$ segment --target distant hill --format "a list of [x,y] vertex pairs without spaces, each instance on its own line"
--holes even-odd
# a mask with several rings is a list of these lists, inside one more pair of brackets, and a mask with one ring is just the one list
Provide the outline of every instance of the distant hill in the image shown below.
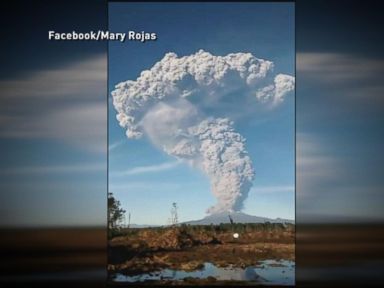
[[138,224],[130,224],[130,226],[128,227],[133,228],[146,228],[155,227],[159,227],[159,225],[154,225]]
[[[293,220],[279,218],[273,219],[264,217],[254,216],[245,213],[239,212],[234,212],[230,214],[235,224],[236,223],[263,223],[267,222],[274,223],[288,223],[293,224],[296,222]],[[178,224],[201,225],[218,225],[222,223],[230,223],[229,216],[228,218],[229,213],[225,212],[207,216],[202,219],[184,222]],[[129,228],[140,228],[161,227],[165,227],[170,225],[145,225],[131,224]]]
[[[250,215],[240,212],[234,212],[230,214],[232,219],[234,223],[263,223],[267,222],[274,223],[288,223],[295,224],[294,220],[284,219],[280,218],[272,219],[264,217],[254,216]],[[218,225],[222,223],[230,223],[229,214],[229,213],[225,212],[206,216],[205,218],[198,220],[184,222],[184,224],[195,225]]]

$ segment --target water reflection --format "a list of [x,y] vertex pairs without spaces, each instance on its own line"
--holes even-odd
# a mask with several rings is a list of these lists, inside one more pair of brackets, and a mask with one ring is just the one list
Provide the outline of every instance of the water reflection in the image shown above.
[[226,281],[248,281],[262,283],[285,285],[295,285],[295,263],[292,261],[281,260],[283,261],[268,260],[264,261],[261,261],[258,266],[249,266],[244,269],[229,266],[224,268],[215,266],[213,263],[206,262],[201,270],[189,271],[166,269],[159,271],[137,275],[129,276],[119,273],[113,274],[113,281],[122,282],[135,282],[163,280],[182,280],[188,277],[203,279],[209,277],[213,277],[217,280]]

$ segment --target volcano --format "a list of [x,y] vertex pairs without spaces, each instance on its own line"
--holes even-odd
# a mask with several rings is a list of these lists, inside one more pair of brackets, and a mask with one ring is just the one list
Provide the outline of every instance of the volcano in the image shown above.
[[231,217],[234,223],[264,223],[268,222],[273,223],[279,223],[286,224],[284,223],[294,224],[295,222],[294,220],[278,218],[274,219],[263,217],[250,215],[245,213],[239,212],[234,212],[230,213],[226,212],[214,214],[204,217],[203,219],[184,222],[184,224],[195,225],[217,225],[222,224],[231,223],[230,218]]

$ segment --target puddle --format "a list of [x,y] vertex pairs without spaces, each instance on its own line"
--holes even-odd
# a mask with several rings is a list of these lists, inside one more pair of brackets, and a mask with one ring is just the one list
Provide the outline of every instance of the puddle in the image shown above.
[[261,263],[257,266],[250,266],[244,269],[242,268],[228,267],[224,268],[218,267],[211,263],[207,262],[201,270],[189,271],[166,269],[159,271],[137,275],[129,276],[119,273],[112,274],[112,280],[118,282],[140,282],[148,280],[182,280],[187,277],[191,277],[195,278],[204,279],[210,276],[214,277],[218,280],[223,280],[252,281],[262,284],[295,285],[295,263],[292,261],[281,260],[283,261],[269,260],[259,262]]

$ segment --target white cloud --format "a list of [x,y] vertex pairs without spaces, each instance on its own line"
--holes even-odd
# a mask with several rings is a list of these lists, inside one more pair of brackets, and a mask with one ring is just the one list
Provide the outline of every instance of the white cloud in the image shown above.
[[107,171],[106,163],[97,162],[95,163],[80,163],[63,165],[57,165],[35,166],[21,166],[13,168],[9,167],[6,169],[0,170],[0,175],[31,175],[41,174],[43,175],[48,174],[79,173],[86,173]]
[[91,152],[106,153],[107,149],[106,144],[107,131],[106,86],[107,82],[106,69],[106,55],[103,54],[54,69],[46,69],[12,79],[0,81],[0,88],[2,92],[0,100],[0,138],[44,139],[58,140],[71,145]]
[[56,101],[60,99],[68,100],[68,98],[76,100],[79,98],[86,99],[94,98],[100,96],[105,96],[106,89],[107,65],[107,56],[103,54],[95,56],[55,68],[48,68],[34,72],[11,79],[0,81],[0,88],[2,92],[1,98],[14,100],[21,99],[35,99],[41,101]]
[[126,171],[122,172],[122,175],[136,175],[149,173],[160,172],[170,170],[175,168],[181,164],[181,162],[179,161],[175,161],[173,162],[168,162],[155,165],[145,166],[141,166],[132,168]]
[[115,149],[120,146],[125,142],[122,140],[118,141],[117,141],[111,144],[109,144],[108,150],[111,151],[115,150]]
[[331,53],[325,53],[301,52],[297,54],[297,65],[296,67],[298,72],[311,73],[315,73],[325,79],[342,80],[340,79],[348,80],[359,79],[362,77],[367,77],[374,76],[383,71],[384,60],[382,60],[365,58],[347,54]]
[[104,103],[91,102],[89,105],[83,104],[77,106],[65,107],[55,111],[46,111],[46,114],[35,116],[30,119],[26,119],[22,116],[16,118],[9,128],[2,131],[2,137],[28,139],[26,138],[34,139],[38,138],[43,139],[59,140],[70,145],[94,152],[102,153],[106,153],[107,149],[106,140],[107,135],[106,128],[106,108]]
[[374,100],[383,99],[384,86],[382,81],[378,81],[384,72],[384,61],[381,59],[368,58],[354,55],[333,53],[297,53],[297,77],[304,79],[301,83],[304,85],[311,85],[313,80],[316,85],[330,85],[322,88],[337,90],[338,98],[343,97],[357,97],[366,99],[369,98]]
[[117,184],[115,183],[111,183],[109,187],[110,191],[115,192],[113,193],[118,192],[125,193],[129,191],[141,192],[144,191],[157,191],[164,190],[162,191],[179,190],[183,188],[183,187],[184,186],[179,183],[173,182],[167,182],[163,181],[157,182],[145,182],[129,181],[129,182]]

